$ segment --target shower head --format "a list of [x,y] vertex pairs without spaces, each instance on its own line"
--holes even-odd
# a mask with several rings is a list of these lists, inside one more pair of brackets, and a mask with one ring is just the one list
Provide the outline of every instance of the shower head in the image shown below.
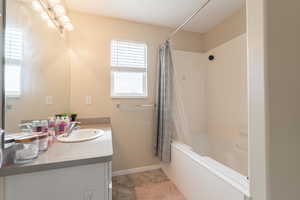
[[213,61],[215,59],[214,55],[209,55],[208,59],[211,61]]

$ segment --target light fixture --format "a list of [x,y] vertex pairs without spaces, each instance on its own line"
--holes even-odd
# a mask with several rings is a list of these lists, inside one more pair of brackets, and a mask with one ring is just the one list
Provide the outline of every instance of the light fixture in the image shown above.
[[68,23],[66,22],[70,22],[70,20],[68,16],[64,15],[60,17],[59,16],[59,21],[63,24]]
[[58,4],[59,5],[55,5],[53,9],[56,15],[56,16],[60,17],[64,15],[65,14],[65,10],[63,6]]
[[51,28],[55,28],[55,27],[54,23],[50,20],[48,21],[47,22],[48,26]]
[[65,28],[69,31],[70,31],[74,30],[74,26],[70,23],[66,23],[65,26]]
[[41,14],[41,18],[46,21],[50,20],[50,18],[47,13],[43,12]]
[[62,1],[58,0],[50,0],[48,1],[51,6],[53,6],[60,3]]
[[74,30],[74,25],[70,22],[70,18],[66,15],[66,11],[64,7],[60,4],[61,0],[33,0],[32,2],[32,6],[34,10],[40,13],[41,13],[41,18],[45,20],[50,28],[57,28],[62,35],[66,31],[64,30],[70,31]]
[[32,6],[34,10],[38,12],[42,12],[43,10],[43,9],[40,3],[36,0],[32,1]]

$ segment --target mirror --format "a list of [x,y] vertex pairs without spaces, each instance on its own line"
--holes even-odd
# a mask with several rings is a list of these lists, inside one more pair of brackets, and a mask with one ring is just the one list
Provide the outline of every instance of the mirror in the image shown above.
[[67,113],[69,109],[70,80],[68,50],[65,39],[56,28],[51,28],[39,13],[34,10],[32,6],[32,1],[26,0],[8,0],[6,7],[6,25],[5,52],[5,129],[7,134],[20,132],[19,124],[25,121],[31,120],[46,119],[59,113]]

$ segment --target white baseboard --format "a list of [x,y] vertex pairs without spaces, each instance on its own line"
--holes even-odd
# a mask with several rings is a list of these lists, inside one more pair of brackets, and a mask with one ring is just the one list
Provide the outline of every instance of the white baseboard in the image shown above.
[[129,169],[116,171],[112,172],[112,176],[118,176],[131,174],[136,173],[148,171],[159,169],[163,168],[162,167],[162,165],[149,165],[151,166],[146,166],[137,168],[133,168]]

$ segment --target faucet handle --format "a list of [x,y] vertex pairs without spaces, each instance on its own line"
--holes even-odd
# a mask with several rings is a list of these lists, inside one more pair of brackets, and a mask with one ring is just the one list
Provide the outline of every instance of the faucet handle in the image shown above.
[[32,123],[21,123],[23,124],[19,124],[19,128],[23,130],[32,130],[33,126],[32,127]]
[[78,121],[72,121],[74,122],[70,122],[69,127],[74,126],[72,127],[77,127],[82,123]]
[[71,121],[70,124],[74,124],[78,125],[82,123],[78,121]]

